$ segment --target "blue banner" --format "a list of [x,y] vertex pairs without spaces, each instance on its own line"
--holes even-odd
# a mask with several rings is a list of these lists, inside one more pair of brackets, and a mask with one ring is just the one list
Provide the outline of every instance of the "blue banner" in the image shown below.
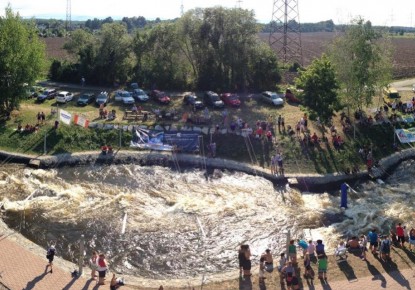
[[173,132],[169,131],[164,133],[164,143],[174,147],[180,152],[195,152],[199,151],[199,133],[193,132],[181,131]]
[[178,131],[171,131],[167,132],[137,128],[133,133],[133,138],[130,146],[142,149],[146,149],[164,151],[190,152],[193,153],[199,151],[199,133],[194,132]]

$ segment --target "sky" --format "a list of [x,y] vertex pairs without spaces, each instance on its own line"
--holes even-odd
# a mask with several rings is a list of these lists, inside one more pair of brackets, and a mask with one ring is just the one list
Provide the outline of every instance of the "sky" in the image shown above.
[[[173,19],[180,16],[182,4],[185,12],[196,7],[202,8],[215,6],[238,7],[255,11],[257,22],[267,23],[271,20],[274,0],[152,0],[71,0],[71,19],[76,20],[85,20],[89,18],[97,18],[102,19],[110,16],[114,19],[119,19],[123,17],[144,16],[147,20],[152,20],[158,17],[162,19]],[[300,23],[318,22],[332,19],[335,24],[347,24],[354,18],[360,16],[366,20],[370,20],[374,25],[415,27],[415,0],[306,0],[297,0]],[[23,17],[51,18],[66,19],[67,0],[0,0],[1,15],[4,15],[4,9],[9,2],[13,10],[18,12]],[[281,4],[283,0],[275,0]],[[295,0],[287,0],[292,3]]]

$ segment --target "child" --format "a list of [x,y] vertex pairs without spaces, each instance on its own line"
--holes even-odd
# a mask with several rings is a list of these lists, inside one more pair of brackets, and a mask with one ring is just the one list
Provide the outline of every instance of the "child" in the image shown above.
[[259,286],[260,290],[266,290],[265,277],[265,257],[261,257],[260,259],[259,270]]
[[327,280],[327,264],[328,266],[327,260],[327,256],[324,254],[320,254],[318,257],[318,278],[321,279]]
[[283,274],[282,270],[285,266],[287,262],[287,260],[285,256],[285,253],[281,253],[280,256],[279,264],[277,269],[280,274],[280,284],[283,285],[284,285],[284,281],[285,277],[284,272]]
[[298,263],[297,262],[297,251],[295,243],[294,245],[295,241],[293,240],[291,240],[288,249],[288,253],[289,257],[288,257],[290,261],[294,264]]
[[309,278],[314,279],[314,272],[311,266],[311,262],[310,257],[308,253],[306,253],[306,255],[304,257],[304,263],[305,271],[304,276],[307,280]]
[[53,262],[55,254],[56,254],[55,245],[52,244],[47,251],[47,253],[46,258],[47,258],[49,262],[47,266],[46,267],[45,272],[47,272],[47,271],[50,266],[50,273],[53,273]]
[[[120,286],[125,285],[124,280],[119,278],[116,278],[115,274],[113,274],[110,284],[110,290],[115,290],[119,288]],[[160,287],[162,289],[163,289],[161,285]]]

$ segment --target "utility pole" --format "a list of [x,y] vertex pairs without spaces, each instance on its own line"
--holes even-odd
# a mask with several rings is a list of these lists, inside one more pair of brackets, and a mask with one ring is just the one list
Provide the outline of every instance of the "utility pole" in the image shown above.
[[66,31],[70,31],[71,29],[71,0],[67,0],[66,11],[66,20],[65,25]]
[[301,39],[301,35],[298,5],[298,0],[274,0],[272,16],[270,27],[269,43],[272,48],[276,49],[278,57],[285,63],[292,63],[296,62],[302,66],[303,62]]
[[182,17],[184,14],[184,7],[183,0],[181,2],[180,11]]
[[48,154],[47,153],[47,132],[45,132],[44,139],[44,155]]
[[79,276],[82,276],[83,270],[84,251],[85,243],[85,238],[83,234],[82,234],[80,238],[79,258],[78,263],[79,268],[78,270]]

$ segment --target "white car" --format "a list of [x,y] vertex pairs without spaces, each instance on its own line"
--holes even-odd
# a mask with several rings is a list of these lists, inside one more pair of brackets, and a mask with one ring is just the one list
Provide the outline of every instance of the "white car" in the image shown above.
[[275,106],[283,106],[284,104],[284,100],[282,96],[277,94],[278,93],[267,91],[266,91],[262,93],[261,94],[260,98],[265,102],[266,102]]
[[415,84],[413,84],[412,87],[413,92],[415,93]]
[[59,103],[66,103],[72,100],[73,98],[73,94],[69,92],[65,91],[60,91],[62,92],[59,92],[56,98],[56,102]]
[[119,102],[123,102],[125,104],[131,104],[135,103],[134,98],[132,98],[131,93],[127,91],[119,90],[120,91],[116,91],[114,96],[114,100]]

